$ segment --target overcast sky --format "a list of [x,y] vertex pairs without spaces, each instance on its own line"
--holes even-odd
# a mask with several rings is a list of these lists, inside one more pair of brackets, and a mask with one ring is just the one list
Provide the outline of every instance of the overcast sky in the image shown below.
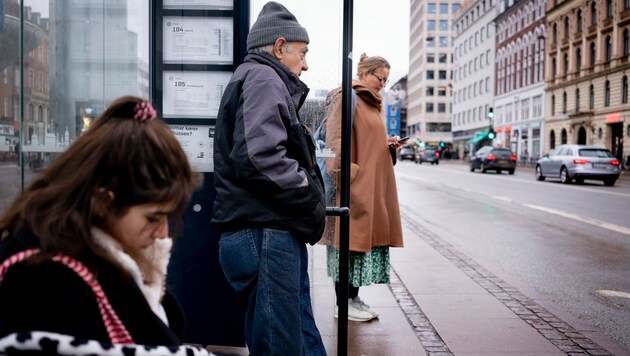
[[[361,53],[365,52],[369,55],[380,55],[387,59],[391,64],[390,85],[408,73],[409,51],[409,0],[354,0],[353,78],[356,73],[356,65]],[[330,89],[339,85],[341,76],[342,18],[343,0],[277,0],[288,8],[296,17],[302,26],[306,28],[310,36],[309,53],[306,58],[310,69],[302,75],[302,80],[312,89]],[[144,43],[148,40],[142,27],[147,25],[141,13],[148,10],[143,2],[129,0],[130,29],[141,34],[140,42]],[[25,0],[25,5],[33,7],[34,11],[42,13],[43,17],[48,17],[49,0]],[[253,24],[263,6],[269,0],[250,0],[251,8],[251,24]]]
[[[387,59],[391,66],[390,85],[408,73],[409,56],[409,0],[354,0],[353,77],[356,73],[356,65],[361,53],[365,52],[369,55],[380,55]],[[293,0],[276,0],[288,8],[296,17],[302,26],[306,28],[309,34],[310,41],[307,59],[309,70],[302,74],[302,80],[312,89],[330,89],[339,85],[341,76],[342,18],[343,0],[319,0],[315,1]],[[251,24],[253,24],[263,6],[269,0],[251,0]]]

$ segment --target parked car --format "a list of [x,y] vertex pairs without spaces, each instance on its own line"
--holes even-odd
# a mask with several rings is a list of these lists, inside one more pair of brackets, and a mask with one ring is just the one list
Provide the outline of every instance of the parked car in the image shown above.
[[415,160],[416,164],[421,164],[424,162],[429,162],[433,165],[434,164],[439,164],[440,152],[432,148],[426,148],[422,150],[421,150],[416,154],[416,158]]
[[415,151],[413,147],[409,146],[403,146],[400,150],[398,155],[398,159],[402,161],[406,159],[411,160],[415,160]]
[[514,174],[516,167],[516,156],[512,154],[511,150],[507,148],[501,148],[489,146],[484,146],[477,151],[470,159],[470,171],[473,172],[477,169],[480,169],[482,173],[486,173],[489,170],[493,170],[500,174],[504,170],[508,171],[509,174]]
[[620,174],[620,163],[607,148],[599,146],[577,145],[570,144],[563,145],[549,155],[544,155],[537,163],[535,169],[535,175],[537,180],[542,181],[549,177],[555,178],[559,178],[561,182],[567,184],[574,180],[578,183],[583,183],[585,179],[602,180],[606,186],[613,186]]

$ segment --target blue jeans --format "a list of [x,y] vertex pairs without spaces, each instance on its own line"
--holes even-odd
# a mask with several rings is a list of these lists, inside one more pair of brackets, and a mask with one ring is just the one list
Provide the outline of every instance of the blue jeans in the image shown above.
[[327,355],[322,340],[314,320],[311,303],[308,270],[308,253],[305,244],[297,240],[289,231],[266,229],[247,229],[223,233],[220,240],[219,254],[221,266],[228,281],[236,291],[245,312],[245,337],[251,355]]

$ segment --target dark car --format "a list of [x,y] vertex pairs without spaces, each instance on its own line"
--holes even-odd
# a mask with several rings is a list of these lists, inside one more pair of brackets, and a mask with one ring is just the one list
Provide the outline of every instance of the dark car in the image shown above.
[[415,160],[415,151],[413,147],[409,146],[405,146],[400,149],[398,156],[398,159],[402,161],[406,159],[411,160]]
[[574,180],[581,184],[585,179],[602,180],[606,186],[613,186],[620,175],[620,163],[607,148],[598,146],[576,145],[569,144],[563,145],[549,155],[546,155],[537,162],[535,174],[537,180],[542,181],[548,177],[559,178],[561,182],[567,184]]
[[424,162],[429,162],[433,165],[434,164],[439,164],[439,160],[440,154],[437,150],[431,148],[427,148],[422,150],[421,150],[417,153],[415,161],[417,164],[421,164]]
[[500,174],[504,170],[508,171],[509,174],[514,174],[516,166],[516,156],[512,154],[511,150],[507,148],[503,148],[488,146],[484,146],[477,151],[470,159],[470,171],[474,173],[475,169],[481,169],[481,172],[485,173],[489,170],[495,171]]

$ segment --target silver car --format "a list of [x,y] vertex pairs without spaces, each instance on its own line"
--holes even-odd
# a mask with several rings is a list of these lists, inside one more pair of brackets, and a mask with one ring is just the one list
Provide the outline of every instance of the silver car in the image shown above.
[[559,178],[561,182],[567,184],[574,180],[579,184],[583,183],[585,179],[602,180],[606,186],[613,186],[620,174],[620,163],[607,148],[599,146],[593,146],[568,144],[561,146],[549,155],[546,155],[537,162],[535,170],[535,175],[537,180],[542,181],[548,177]]

